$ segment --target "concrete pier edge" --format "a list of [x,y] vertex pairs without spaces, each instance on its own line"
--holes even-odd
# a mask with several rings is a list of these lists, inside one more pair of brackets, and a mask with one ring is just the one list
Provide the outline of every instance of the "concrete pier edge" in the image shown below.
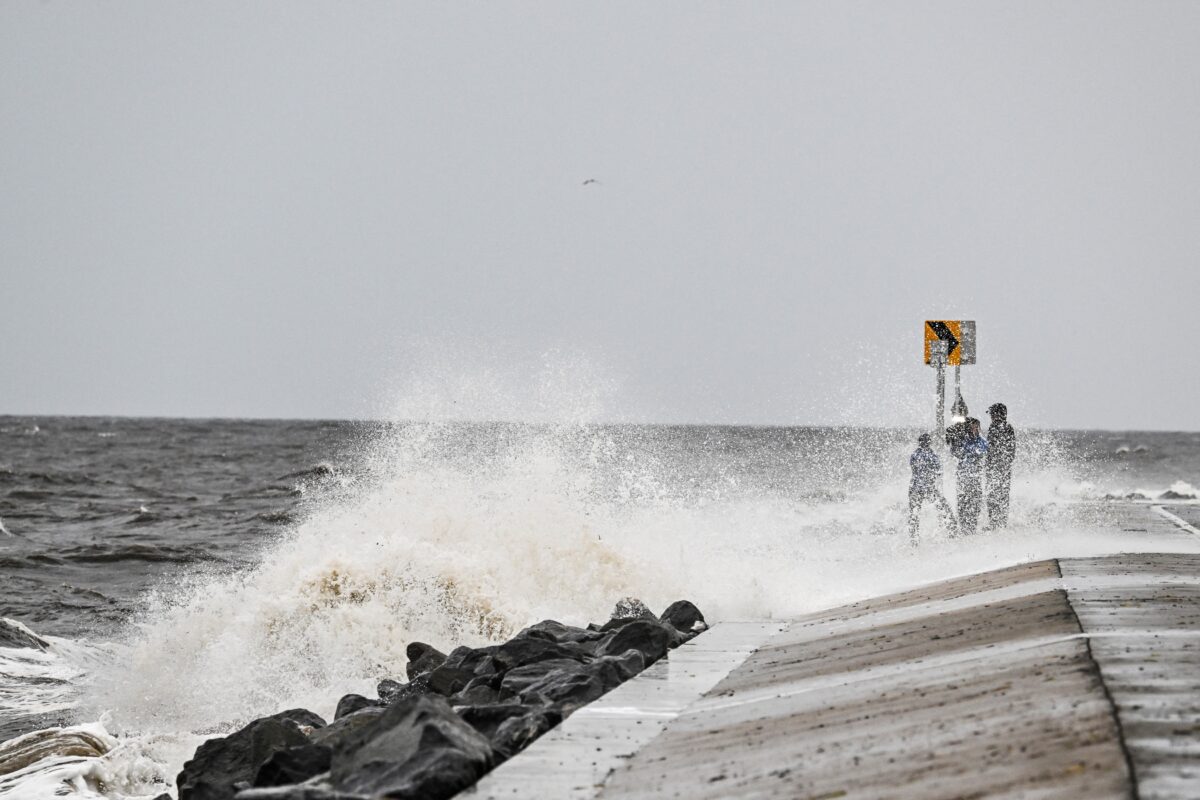
[[1121,504],[1110,526],[1127,533],[1154,533],[1158,542],[1178,542],[1180,551],[1053,559],[966,576],[789,620],[721,622],[639,676],[574,715],[461,795],[466,798],[853,797],[933,798],[1022,796],[1194,800],[1200,796],[1200,559],[1195,542],[1200,529],[1160,504]]

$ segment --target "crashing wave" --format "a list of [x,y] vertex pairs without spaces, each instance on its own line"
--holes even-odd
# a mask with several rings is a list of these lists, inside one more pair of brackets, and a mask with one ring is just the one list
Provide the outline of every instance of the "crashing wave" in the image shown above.
[[29,628],[21,623],[7,618],[0,618],[0,647],[13,648],[31,648],[44,651],[49,647],[49,643],[40,637]]

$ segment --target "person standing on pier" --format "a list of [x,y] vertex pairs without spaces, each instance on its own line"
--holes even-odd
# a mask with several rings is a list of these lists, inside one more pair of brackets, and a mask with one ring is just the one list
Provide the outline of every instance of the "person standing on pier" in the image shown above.
[[988,451],[988,444],[980,432],[980,421],[975,418],[968,418],[965,423],[965,435],[953,446],[952,453],[958,460],[956,474],[959,523],[959,534],[975,534],[983,502],[983,490],[982,481],[984,464]]
[[910,538],[915,544],[918,534],[920,510],[925,501],[932,501],[940,512],[944,523],[950,531],[955,531],[956,523],[952,509],[942,493],[942,466],[940,460],[931,448],[931,437],[927,434],[922,434],[918,440],[918,447],[909,459],[912,475],[909,491],[909,513],[908,526]]
[[995,403],[987,409],[991,419],[991,423],[987,433],[988,448],[985,467],[986,499],[988,514],[987,530],[993,530],[1007,526],[1010,497],[1012,466],[1015,456],[1016,445],[1014,428],[1007,422],[1007,409],[1004,403]]

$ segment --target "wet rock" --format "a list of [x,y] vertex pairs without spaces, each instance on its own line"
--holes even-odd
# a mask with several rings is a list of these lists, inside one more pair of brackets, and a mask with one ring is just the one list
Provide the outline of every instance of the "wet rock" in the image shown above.
[[634,621],[642,620],[657,621],[658,619],[646,605],[636,598],[628,597],[618,601],[609,620],[597,630],[604,632],[617,630]]
[[235,800],[372,800],[366,796],[337,791],[326,785],[310,783],[306,784],[277,787],[267,787],[253,788],[241,791],[235,796]]
[[512,669],[505,674],[500,685],[500,692],[502,697],[523,694],[527,689],[555,672],[572,672],[583,665],[575,659],[552,659],[545,661],[526,665]]
[[391,705],[372,726],[342,741],[334,751],[331,772],[331,786],[340,791],[371,796],[433,800],[449,797],[475,782],[490,765],[494,754],[487,739],[459,717],[444,699],[433,695],[422,695]]
[[613,611],[610,615],[610,619],[658,619],[651,610],[639,599],[632,597],[626,597],[619,600],[616,604]]
[[497,648],[493,646],[478,648],[462,647],[456,648],[450,653],[442,666],[457,668],[469,673],[472,673],[492,655]]
[[329,771],[332,751],[330,747],[314,744],[307,744],[274,752],[259,768],[253,781],[253,786],[258,787],[282,786],[292,784],[301,783]]
[[520,695],[521,702],[529,705],[556,706],[564,715],[568,715],[578,708],[600,697],[611,687],[606,685],[604,677],[599,670],[589,669],[587,665],[577,665],[576,667],[556,670],[546,675],[540,680],[528,686]]
[[312,744],[333,748],[337,747],[340,743],[355,736],[360,732],[372,726],[375,722],[386,711],[384,706],[372,705],[356,711],[341,718],[324,728],[316,731],[309,737]]
[[382,703],[385,705],[389,704],[400,695],[406,685],[393,679],[383,679],[377,685],[377,695]]
[[461,718],[470,725],[478,732],[491,739],[502,724],[515,717],[520,717],[530,713],[529,709],[517,704],[510,703],[506,704],[483,704],[455,709]]
[[285,719],[295,723],[307,734],[323,728],[327,726],[326,721],[318,715],[305,709],[291,709],[271,716],[271,718]]
[[503,759],[509,758],[522,750],[544,733],[557,725],[562,720],[562,714],[553,709],[535,711],[512,717],[504,721],[490,738],[497,757]]
[[450,696],[463,689],[475,676],[472,671],[444,664],[423,677],[431,692],[444,696]]
[[348,694],[339,700],[335,712],[334,719],[335,721],[364,708],[377,705],[376,702],[360,695],[354,694]]
[[240,788],[249,787],[260,767],[277,751],[309,744],[307,732],[325,727],[324,720],[311,712],[301,709],[295,709],[257,720],[229,736],[210,740],[200,745],[192,759],[185,763],[177,778],[180,800],[231,800]]
[[407,646],[406,653],[408,660],[406,667],[406,674],[410,681],[423,674],[427,673],[440,666],[446,661],[447,655],[427,644],[414,641]]
[[545,620],[522,630],[515,638],[538,638],[561,643],[577,643],[592,642],[603,638],[601,632],[566,625],[554,620]]
[[618,684],[630,679],[644,670],[647,665],[644,655],[639,651],[631,649],[619,655],[602,657],[595,662],[605,668],[610,667],[615,670]]
[[380,691],[380,705],[384,706],[391,705],[409,698],[429,693],[431,690],[428,683],[428,675],[422,675],[404,684],[389,680],[382,682],[379,687]]
[[707,629],[707,625],[701,612],[694,604],[684,599],[673,603],[666,609],[660,617],[660,621],[673,627],[685,635],[693,636]]
[[554,659],[583,660],[584,656],[578,649],[567,647],[557,642],[539,638],[527,638],[515,638],[497,647],[491,658],[497,672],[506,672],[514,668]]
[[204,744],[180,775],[180,800],[367,800],[381,797],[437,800],[450,797],[471,784],[491,765],[514,755],[575,710],[605,694],[705,627],[702,613],[686,600],[671,604],[660,620],[640,602],[626,597],[605,625],[579,628],[548,619],[528,627],[504,644],[478,648],[460,647],[445,655],[426,643],[414,642],[408,646],[407,684],[389,679],[378,684],[379,701],[353,694],[342,697],[332,725],[305,711],[294,711],[257,721],[227,738]]
[[632,648],[642,654],[646,666],[650,665],[666,654],[672,641],[672,632],[657,622],[646,620],[634,620],[620,628],[611,639],[604,644],[600,651],[602,655],[621,655]]
[[562,644],[564,648],[582,661],[589,661],[594,658],[602,655],[602,651],[607,642],[612,638],[612,634],[601,634],[599,637],[591,641],[583,641]]
[[499,702],[501,698],[499,676],[477,676],[461,691],[448,698],[453,706],[485,705]]
[[644,663],[641,653],[635,650],[631,650],[619,657],[602,657],[588,664],[581,664],[548,672],[542,679],[528,685],[519,695],[523,703],[554,706],[565,716],[598,698],[642,670]]

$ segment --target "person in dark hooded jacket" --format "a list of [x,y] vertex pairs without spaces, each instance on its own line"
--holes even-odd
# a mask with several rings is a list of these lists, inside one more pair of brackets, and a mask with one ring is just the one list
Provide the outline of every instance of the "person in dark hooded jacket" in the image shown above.
[[983,503],[983,488],[982,483],[984,463],[989,449],[988,442],[981,436],[979,419],[969,418],[965,422],[965,434],[952,450],[952,454],[959,460],[956,471],[959,526],[959,534],[968,534],[976,532]]
[[1001,528],[1007,526],[1010,498],[1012,468],[1016,450],[1015,432],[1007,420],[1007,407],[1002,403],[996,403],[989,407],[988,412],[991,417],[991,424],[987,433],[988,449],[985,466],[986,500],[988,515],[987,529]]
[[933,451],[931,445],[931,437],[927,434],[922,434],[918,440],[918,447],[909,458],[912,475],[909,491],[909,513],[908,526],[910,538],[915,544],[918,534],[920,509],[926,501],[932,501],[940,512],[944,523],[950,531],[954,531],[956,527],[953,511],[942,493],[942,467],[940,459]]

